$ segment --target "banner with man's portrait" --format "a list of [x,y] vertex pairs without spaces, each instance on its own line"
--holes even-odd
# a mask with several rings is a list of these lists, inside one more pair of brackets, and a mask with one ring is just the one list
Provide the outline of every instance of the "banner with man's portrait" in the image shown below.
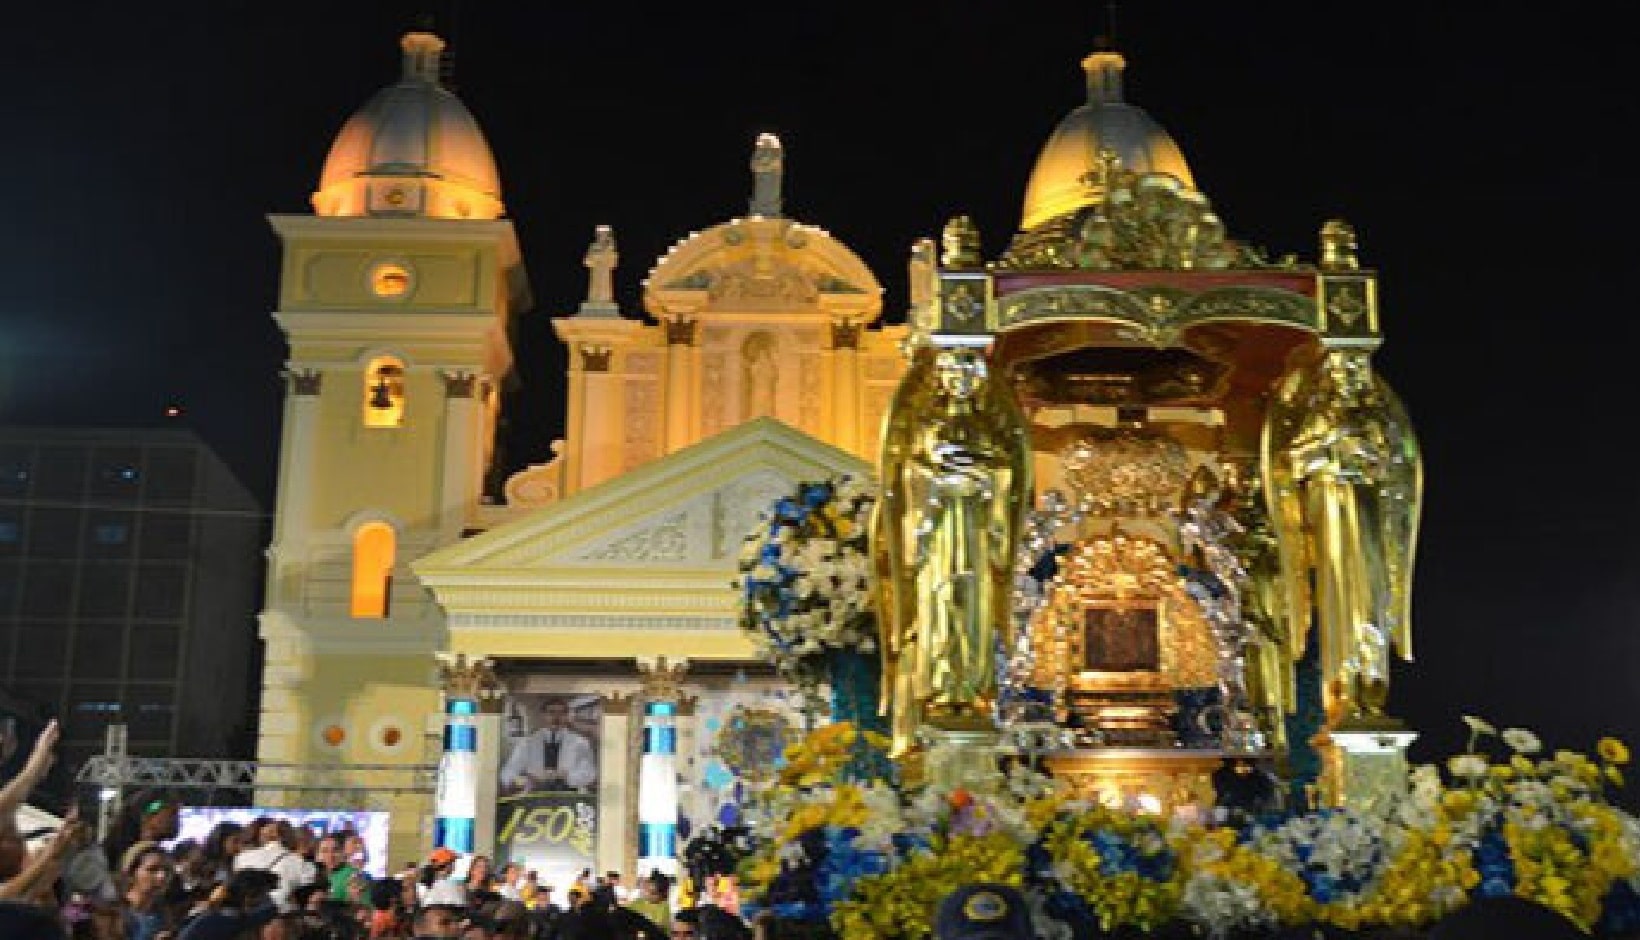
[[498,861],[513,861],[537,871],[543,884],[563,884],[596,863],[598,804],[598,758],[602,703],[601,696],[548,693],[513,693],[503,708],[503,739],[497,784],[496,853]]

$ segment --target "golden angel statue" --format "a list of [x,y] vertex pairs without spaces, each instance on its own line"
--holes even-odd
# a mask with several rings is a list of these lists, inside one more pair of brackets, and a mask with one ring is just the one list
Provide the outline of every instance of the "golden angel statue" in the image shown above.
[[996,692],[998,650],[1011,643],[1013,569],[1025,511],[1032,496],[1032,460],[1027,427],[1009,386],[991,373],[983,353],[969,348],[941,349],[925,343],[918,346],[885,420],[881,465],[883,492],[875,511],[873,541],[883,653],[883,709],[890,717],[894,757],[914,750],[916,730],[926,720],[958,726],[983,724]]
[[1303,656],[1312,609],[1315,617],[1329,726],[1381,719],[1388,692],[1390,648],[1406,660],[1412,657],[1410,610],[1413,567],[1422,491],[1422,462],[1412,425],[1397,395],[1372,370],[1367,348],[1329,349],[1315,365],[1289,374],[1280,384],[1265,420],[1262,447],[1264,481],[1271,522],[1277,534],[1291,656]]

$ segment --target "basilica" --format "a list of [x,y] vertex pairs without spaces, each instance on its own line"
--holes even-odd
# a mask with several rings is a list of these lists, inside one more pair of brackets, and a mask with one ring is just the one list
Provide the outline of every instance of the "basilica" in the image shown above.
[[[689,829],[750,814],[772,758],[762,743],[804,720],[796,696],[765,667],[742,627],[735,581],[743,540],[773,501],[804,481],[877,475],[886,425],[911,436],[926,420],[908,391],[916,349],[979,350],[1028,430],[1020,576],[1010,577],[1007,684],[1042,693],[1031,719],[1066,731],[1059,771],[1104,798],[1196,804],[1226,754],[1279,758],[1328,723],[1339,780],[1368,771],[1349,734],[1370,729],[1372,751],[1411,740],[1382,713],[1389,655],[1411,652],[1407,605],[1420,483],[1416,442],[1399,404],[1368,362],[1380,340],[1375,274],[1360,266],[1348,224],[1326,223],[1316,264],[1276,259],[1230,238],[1170,135],[1122,94],[1123,56],[1103,49],[1084,59],[1088,93],[1042,145],[1014,240],[998,259],[981,259],[971,225],[959,217],[910,253],[910,297],[885,297],[876,275],[822,225],[785,215],[782,143],[770,134],[748,142],[748,200],[651,259],[619,258],[619,232],[588,232],[586,299],[551,322],[568,355],[565,433],[547,462],[522,469],[486,494],[512,319],[533,304],[502,185],[481,127],[439,79],[442,39],[417,31],[403,36],[403,73],[358,109],[336,135],[305,214],[271,216],[284,251],[276,319],[289,345],[277,502],[260,633],[266,644],[258,762],[305,768],[310,789],[366,794],[388,813],[392,859],[417,857],[434,841],[526,861],[554,882],[583,869],[633,871],[672,857]],[[642,311],[616,304],[613,277],[643,266]],[[441,763],[437,793],[395,784],[403,768]],[[289,787],[262,800],[302,806],[302,790]]]

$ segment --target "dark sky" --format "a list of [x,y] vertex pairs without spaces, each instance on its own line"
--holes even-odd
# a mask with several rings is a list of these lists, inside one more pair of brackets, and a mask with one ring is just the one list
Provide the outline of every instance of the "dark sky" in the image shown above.
[[[2,167],[10,217],[0,231],[0,422],[151,423],[172,400],[266,502],[271,494],[285,348],[272,320],[279,247],[263,216],[305,210],[330,140],[348,114],[399,73],[398,34],[429,10],[452,45],[457,89],[489,135],[538,303],[519,323],[519,391],[506,403],[513,462],[539,458],[561,425],[561,356],[547,319],[571,311],[585,289],[580,257],[595,223],[613,223],[621,244],[620,297],[636,313],[638,279],[674,239],[745,211],[751,141],[769,129],[787,145],[787,213],[827,228],[853,247],[885,282],[890,320],[903,309],[906,249],[958,211],[974,215],[994,256],[1012,231],[1036,148],[1083,95],[1078,61],[1106,25],[1102,2],[644,4],[513,2],[403,4],[298,0],[256,4],[188,1],[162,4],[34,4],[7,17]],[[1365,263],[1381,271],[1386,342],[1376,361],[1411,409],[1426,453],[1428,486],[1415,614],[1420,660],[1398,680],[1392,703],[1439,745],[1458,740],[1463,710],[1537,728],[1554,743],[1583,747],[1606,730],[1640,739],[1640,549],[1630,539],[1640,515],[1632,482],[1633,302],[1622,283],[1635,200],[1615,142],[1636,119],[1627,32],[1576,5],[1203,3],[1123,3],[1117,43],[1128,57],[1127,95],[1171,131],[1234,238],[1312,258],[1320,222],[1339,214],[1357,225]]]

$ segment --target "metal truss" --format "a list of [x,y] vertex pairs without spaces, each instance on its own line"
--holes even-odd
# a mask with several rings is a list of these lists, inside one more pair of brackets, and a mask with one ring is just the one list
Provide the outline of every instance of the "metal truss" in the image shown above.
[[89,757],[76,774],[76,783],[118,793],[126,788],[192,791],[208,795],[225,791],[281,795],[281,801],[314,809],[359,809],[388,806],[400,798],[433,794],[436,789],[437,765],[371,764],[287,764],[246,761],[180,758],[155,758],[107,754]]

